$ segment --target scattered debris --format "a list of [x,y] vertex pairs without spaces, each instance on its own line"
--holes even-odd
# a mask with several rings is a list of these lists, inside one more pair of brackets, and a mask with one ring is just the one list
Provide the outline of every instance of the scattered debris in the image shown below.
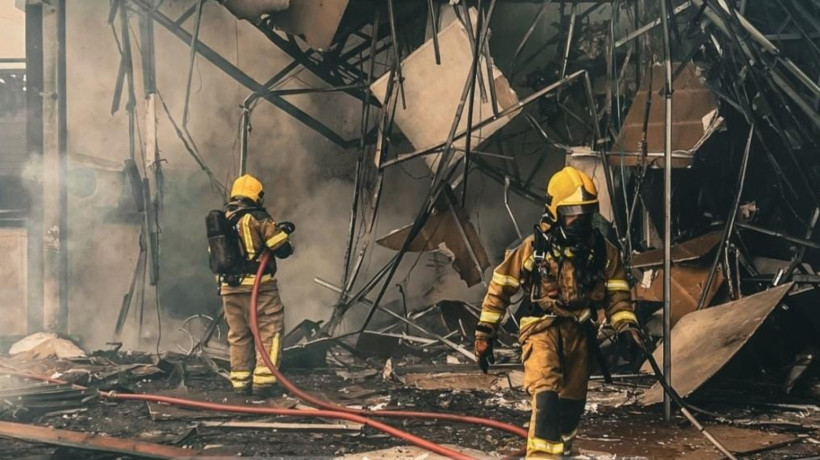
[[9,354],[22,360],[47,358],[54,357],[68,360],[73,359],[86,358],[86,353],[79,347],[71,341],[58,337],[55,333],[49,333],[39,332],[26,337],[14,344],[9,350]]

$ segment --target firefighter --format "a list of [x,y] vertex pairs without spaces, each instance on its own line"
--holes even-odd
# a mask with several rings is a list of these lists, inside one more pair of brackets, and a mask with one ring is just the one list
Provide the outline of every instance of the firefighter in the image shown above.
[[227,338],[230,347],[231,381],[234,391],[243,394],[252,394],[259,397],[273,396],[276,380],[256,350],[249,324],[252,288],[256,279],[256,261],[266,247],[274,254],[260,282],[258,298],[258,330],[265,349],[274,364],[279,365],[284,324],[284,306],[280,298],[277,282],[274,276],[276,269],[275,258],[285,259],[294,251],[288,236],[296,227],[287,221],[277,225],[263,207],[264,193],[262,183],[252,176],[245,174],[234,181],[225,211],[226,218],[236,229],[241,252],[249,263],[243,273],[232,279],[223,278],[220,287],[225,316],[229,329]]
[[637,344],[637,320],[632,308],[630,289],[619,253],[592,225],[592,217],[598,210],[597,188],[586,174],[571,167],[565,167],[550,179],[546,192],[546,208],[541,221],[519,246],[507,252],[505,259],[494,271],[482,308],[475,336],[475,354],[484,373],[494,361],[493,344],[497,329],[513,295],[522,289],[525,294],[519,332],[524,368],[524,387],[532,399],[532,410],[527,443],[527,456],[552,458],[572,454],[572,444],[584,409],[589,375],[590,347],[597,345],[593,319],[597,319],[596,306],[604,308],[606,317],[621,339]]

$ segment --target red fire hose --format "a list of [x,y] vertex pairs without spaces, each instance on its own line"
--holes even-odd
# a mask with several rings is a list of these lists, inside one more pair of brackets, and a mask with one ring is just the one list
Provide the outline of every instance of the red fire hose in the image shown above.
[[[469,459],[473,458],[459,452],[442,446],[386,424],[367,418],[373,417],[415,418],[447,421],[480,425],[499,429],[526,438],[527,434],[526,430],[507,423],[477,417],[426,412],[396,411],[375,411],[351,409],[321,400],[301,390],[283,376],[270,359],[262,344],[257,325],[257,308],[259,289],[259,281],[270,256],[270,252],[265,252],[261,258],[251,298],[251,318],[250,325],[257,349],[266,365],[277,378],[284,388],[300,399],[322,409],[284,409],[222,404],[151,394],[123,394],[115,392],[100,392],[102,396],[112,400],[150,401],[205,410],[261,415],[331,418],[353,421],[373,428],[435,453],[455,459]],[[0,373],[63,384],[70,383],[57,379],[13,371],[0,370]]]
[[519,436],[526,439],[527,431],[522,428],[506,423],[484,418],[460,415],[425,412],[378,410],[374,411],[348,408],[330,403],[317,398],[301,390],[288,380],[284,376],[274,365],[263,346],[257,327],[257,309],[259,289],[259,284],[271,253],[267,250],[259,259],[259,265],[252,291],[250,315],[250,326],[256,346],[262,359],[284,388],[300,399],[315,406],[330,410],[373,417],[415,418],[447,421],[480,425],[502,430]]
[[[451,458],[467,460],[471,460],[471,457],[431,442],[377,421],[358,415],[339,411],[302,409],[281,409],[223,404],[172,397],[152,394],[123,394],[115,392],[100,392],[101,396],[114,400],[129,401],[146,401],[162,403],[191,408],[221,412],[229,412],[258,415],[328,418],[347,420],[366,425],[391,435],[405,440],[417,446]],[[21,372],[0,370],[0,373],[58,384],[71,384],[67,381]],[[79,388],[86,389],[79,385],[73,385]]]

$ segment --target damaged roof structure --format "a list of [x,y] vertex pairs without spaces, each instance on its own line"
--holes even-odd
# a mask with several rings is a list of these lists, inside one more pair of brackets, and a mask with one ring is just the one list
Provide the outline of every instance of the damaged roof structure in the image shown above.
[[[820,132],[820,3],[795,0],[415,0],[224,0],[124,0],[79,2],[25,1],[25,56],[0,56],[0,245],[7,256],[0,266],[8,285],[1,290],[3,356],[0,361],[0,443],[9,455],[98,455],[166,458],[203,455],[414,457],[420,453],[358,416],[378,418],[379,411],[415,410],[491,418],[506,426],[523,427],[533,406],[523,389],[516,303],[503,318],[490,374],[479,373],[471,344],[492,268],[530,233],[544,211],[545,180],[567,164],[592,176],[602,200],[595,226],[622,253],[638,315],[669,383],[732,456],[807,456],[820,450],[819,294]],[[208,264],[202,218],[229,198],[225,183],[249,171],[264,180],[270,214],[297,223],[294,257],[278,264],[286,318],[281,369],[309,394],[355,412],[352,419],[334,419],[331,410],[293,393],[261,403],[229,393],[227,328]],[[675,417],[649,362],[613,339],[615,332],[601,315],[597,337],[609,369],[595,370],[580,439],[581,453],[676,458],[686,454],[718,458],[721,454],[693,427],[657,422]],[[523,444],[514,430],[492,431],[443,419],[406,422],[402,429],[468,456],[518,454]],[[320,419],[305,413],[316,408],[329,412]]]

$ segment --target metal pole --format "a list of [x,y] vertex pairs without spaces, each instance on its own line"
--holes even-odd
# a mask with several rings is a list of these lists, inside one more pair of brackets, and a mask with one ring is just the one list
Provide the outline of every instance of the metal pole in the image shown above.
[[544,0],[538,12],[534,18],[530,26],[517,47],[513,57],[511,68],[512,70],[511,74],[514,74],[517,67],[517,63],[521,53],[531,37],[536,27],[546,11],[546,7],[552,0]]
[[[467,132],[465,140],[464,165],[462,184],[462,207],[466,206],[467,193],[468,189],[468,178],[470,163],[470,151],[472,136],[472,127],[474,110],[476,78],[481,73],[477,71],[472,74],[472,78],[468,95]],[[478,6],[477,23],[475,31],[474,46],[473,54],[474,66],[478,66],[481,53],[481,49],[482,15],[480,9],[480,0]],[[470,23],[471,19],[469,13],[465,5],[466,22]],[[468,247],[470,242],[465,241]],[[479,266],[479,273],[481,272]]]
[[[438,15],[436,9],[437,7],[434,5],[433,0],[428,0],[428,6],[429,14],[431,22],[431,30],[435,56],[435,60],[437,65],[441,64],[440,50],[438,38]],[[372,56],[372,50],[371,53]]]
[[567,36],[563,58],[561,70],[560,78],[564,78],[566,74],[567,67],[569,59],[569,55],[571,48],[573,34],[574,32],[577,14],[578,4],[576,3],[572,5],[571,15],[569,29]]
[[[664,268],[663,291],[663,376],[666,383],[671,386],[671,231],[671,191],[672,169],[672,82],[671,51],[667,5],[666,0],[659,0],[661,7],[661,17],[663,28],[663,39],[665,66],[665,85],[664,89],[665,107],[664,165]],[[671,401],[668,392],[664,392],[664,421],[671,422]]]
[[68,244],[69,230],[68,225],[67,162],[67,145],[68,141],[67,120],[67,91],[66,12],[67,5],[65,0],[60,0],[57,9],[57,82],[58,104],[58,136],[59,186],[59,257],[58,261],[59,291],[59,308],[57,316],[57,330],[64,333],[68,332],[68,297],[69,275]]
[[[27,162],[42,174],[44,166],[44,127],[43,123],[44,66],[43,7],[41,3],[26,3],[25,9],[26,85],[26,142]],[[26,308],[27,312],[26,324],[28,333],[40,332],[44,327],[44,249],[43,240],[44,230],[43,187],[41,183],[38,192],[30,195],[31,200],[27,217],[27,271],[28,287]]]
[[[341,302],[346,291],[343,287],[346,287],[349,280],[351,258],[354,248],[354,243],[355,231],[359,209],[359,204],[367,152],[366,143],[367,128],[369,124],[370,110],[370,100],[371,92],[367,91],[362,107],[359,147],[360,151],[356,165],[354,185],[354,190],[351,207],[351,213],[349,222],[348,237],[344,260],[342,282],[343,290],[342,297],[338,300]],[[371,56],[375,56],[375,50],[378,39],[379,14],[377,8],[372,25],[370,52]],[[367,85],[372,84],[374,71],[373,59],[371,60],[368,72]]]
[[744,187],[746,174],[752,141],[755,133],[755,124],[751,124],[750,130],[743,156],[739,175],[736,195],[734,203],[729,215],[727,224],[715,259],[713,263],[706,281],[698,303],[697,308],[699,310],[705,307],[705,301],[711,288],[717,268],[719,264],[720,256],[727,244],[733,232],[742,194]]
[[202,17],[202,11],[205,0],[198,0],[198,4],[196,6],[196,20],[193,34],[191,40],[188,71],[183,112],[182,126],[187,128],[189,111],[190,93],[192,81],[192,77],[193,69],[196,57],[198,39]]
[[521,231],[513,213],[509,203],[509,198],[510,180],[509,176],[505,176],[504,181],[504,203],[513,224],[515,228],[516,233],[520,239],[523,237]]

